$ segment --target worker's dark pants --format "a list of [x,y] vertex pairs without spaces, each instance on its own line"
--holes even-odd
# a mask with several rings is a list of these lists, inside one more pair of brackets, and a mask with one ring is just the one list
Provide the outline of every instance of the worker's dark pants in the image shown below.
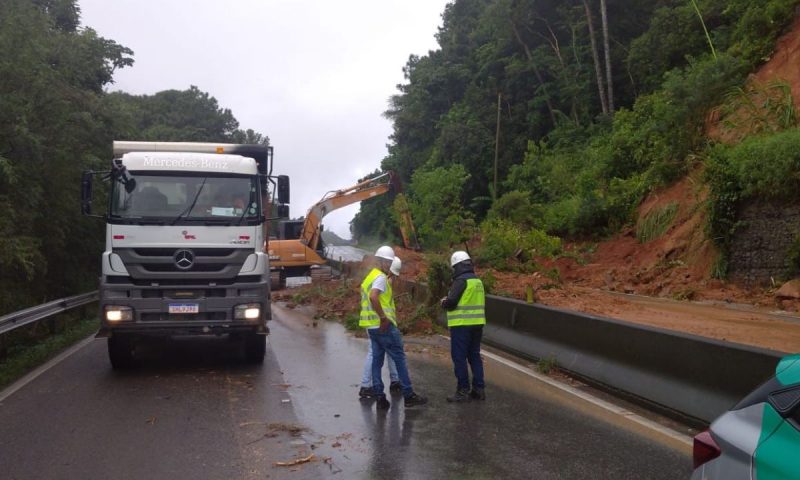
[[454,366],[454,372],[457,379],[457,389],[460,391],[466,391],[470,389],[470,384],[467,363],[471,369],[473,378],[472,383],[472,388],[484,388],[484,373],[482,360],[480,354],[480,347],[483,329],[483,325],[472,325],[470,326],[464,326],[450,327],[451,347],[451,356]]
[[381,377],[381,373],[386,353],[395,362],[399,379],[404,397],[410,396],[413,392],[407,366],[405,354],[403,348],[402,336],[397,327],[391,324],[385,333],[381,333],[379,329],[368,329],[373,352],[372,377],[374,392],[378,395],[384,395],[384,385]]

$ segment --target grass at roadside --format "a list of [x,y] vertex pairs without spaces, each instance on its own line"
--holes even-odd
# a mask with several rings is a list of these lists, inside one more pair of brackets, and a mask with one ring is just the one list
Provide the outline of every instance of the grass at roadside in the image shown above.
[[56,355],[83,339],[96,332],[99,327],[99,320],[95,318],[88,318],[72,322],[63,330],[57,333],[38,340],[32,340],[28,342],[22,342],[8,347],[5,358],[0,359],[0,389],[4,388]]

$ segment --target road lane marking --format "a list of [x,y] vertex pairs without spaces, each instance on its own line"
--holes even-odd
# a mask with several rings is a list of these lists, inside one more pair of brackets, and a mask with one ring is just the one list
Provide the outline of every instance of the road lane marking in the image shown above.
[[91,343],[95,340],[95,334],[92,334],[91,336],[74,345],[26,375],[12,384],[0,393],[0,404],[13,394],[59,363]]
[[[633,412],[549,377],[518,363],[482,349],[481,355],[535,379],[568,394],[576,397],[623,419],[631,421],[640,426],[653,431],[657,434],[664,436],[669,441],[678,447],[681,451],[691,453],[693,446],[693,437],[681,434]],[[449,336],[439,335],[449,341]]]

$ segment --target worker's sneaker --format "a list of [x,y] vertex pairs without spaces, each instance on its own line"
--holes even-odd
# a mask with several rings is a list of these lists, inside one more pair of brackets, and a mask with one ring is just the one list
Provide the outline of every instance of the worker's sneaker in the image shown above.
[[380,395],[377,400],[376,407],[379,410],[388,410],[390,407],[390,402],[387,400],[385,395]]
[[370,399],[375,397],[374,391],[372,387],[361,387],[359,391],[359,398],[362,399]]
[[390,383],[389,390],[391,394],[398,394],[402,392],[402,387],[399,381],[394,381]]
[[419,405],[423,405],[427,403],[427,398],[419,395],[416,393],[412,393],[412,394],[404,398],[404,407],[411,407]]
[[454,403],[458,403],[469,402],[471,399],[470,392],[467,390],[457,390],[453,396],[447,397],[447,402]]
[[486,399],[485,392],[484,388],[473,388],[470,393],[471,400],[472,399],[476,400],[480,400],[482,401]]

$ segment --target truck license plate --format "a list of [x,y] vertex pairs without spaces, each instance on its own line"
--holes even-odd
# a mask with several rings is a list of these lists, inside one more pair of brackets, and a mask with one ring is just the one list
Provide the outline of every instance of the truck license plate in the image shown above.
[[190,304],[168,304],[168,313],[173,314],[194,314],[199,313],[199,304]]

